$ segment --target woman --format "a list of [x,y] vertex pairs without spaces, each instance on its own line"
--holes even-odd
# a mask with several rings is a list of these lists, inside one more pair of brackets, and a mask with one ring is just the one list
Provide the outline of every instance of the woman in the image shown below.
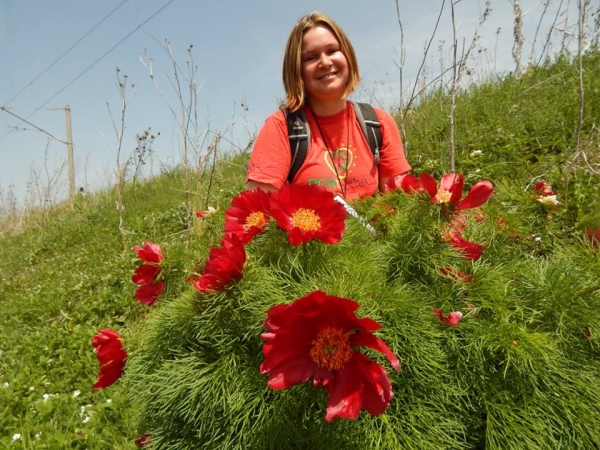
[[353,104],[347,100],[347,96],[354,91],[360,80],[358,65],[353,47],[344,32],[331,18],[320,12],[314,12],[298,20],[288,39],[283,62],[283,79],[287,100],[280,110],[268,117],[256,140],[250,159],[247,178],[247,189],[259,187],[267,191],[279,190],[287,180],[292,158],[284,109],[293,112],[303,108],[310,127],[311,137],[305,161],[291,182],[295,184],[316,184],[342,196],[346,200],[372,195],[378,190],[382,190],[388,179],[408,172],[411,168],[405,157],[397,127],[393,118],[385,111],[375,108],[376,115],[381,125],[382,139],[379,165],[376,164],[369,146],[357,120]]

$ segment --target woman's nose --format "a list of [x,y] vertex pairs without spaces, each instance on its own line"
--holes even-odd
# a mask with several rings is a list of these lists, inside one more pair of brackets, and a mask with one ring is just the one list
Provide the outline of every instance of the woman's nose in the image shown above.
[[331,65],[331,60],[329,56],[325,53],[322,53],[319,59],[319,65],[323,67],[327,67],[327,66]]

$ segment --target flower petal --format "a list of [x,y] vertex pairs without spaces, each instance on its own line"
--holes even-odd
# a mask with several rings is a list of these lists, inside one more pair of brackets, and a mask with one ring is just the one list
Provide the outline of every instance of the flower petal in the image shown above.
[[96,382],[93,386],[97,389],[105,388],[115,383],[121,377],[127,356],[127,352],[123,348],[120,335],[115,331],[107,329],[101,329],[98,334],[92,338],[91,342],[98,359],[100,371]]
[[161,249],[159,245],[149,242],[144,241],[144,247],[134,246],[133,249],[141,260],[147,263],[159,263],[163,258],[163,254]]
[[363,355],[359,355],[364,359],[364,363],[358,366],[363,373],[362,379],[364,380],[362,407],[365,410],[373,417],[383,413],[387,408],[393,398],[393,390],[386,370],[381,366],[372,361]]
[[136,270],[134,274],[131,279],[133,283],[140,285],[152,283],[157,278],[161,271],[160,266],[151,264],[141,264]]
[[483,250],[483,246],[474,242],[469,241],[458,235],[451,236],[449,243],[456,249],[468,260],[475,260],[479,259],[482,255]]
[[429,174],[425,173],[421,173],[420,177],[419,178],[421,183],[423,187],[429,194],[432,199],[436,196],[437,192],[437,184],[435,180]]
[[401,365],[399,359],[394,354],[384,341],[378,338],[369,332],[362,330],[351,336],[351,341],[353,345],[363,346],[371,348],[385,355],[392,365],[395,370],[400,371],[401,369]]
[[472,187],[465,198],[458,203],[457,208],[459,210],[469,209],[481,206],[488,201],[492,194],[494,189],[493,183],[485,180],[479,182]]
[[151,283],[142,285],[137,288],[135,293],[135,297],[138,302],[149,306],[156,302],[156,301],[164,289],[164,281],[161,281],[155,284]]

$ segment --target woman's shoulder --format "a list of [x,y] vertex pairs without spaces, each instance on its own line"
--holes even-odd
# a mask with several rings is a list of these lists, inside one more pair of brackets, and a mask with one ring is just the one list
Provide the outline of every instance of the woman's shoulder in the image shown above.
[[278,122],[282,123],[286,121],[284,111],[280,108],[274,112],[267,117],[265,121]]
[[[372,106],[374,105],[369,104],[374,111],[377,118],[380,123],[389,123],[387,124],[394,122],[395,124],[395,121],[392,115],[387,111],[378,107]],[[355,101],[354,104],[355,109],[358,106]]]
[[379,120],[379,122],[391,122],[389,121],[395,122],[393,116],[387,111],[383,109],[377,107],[373,107],[373,108]]

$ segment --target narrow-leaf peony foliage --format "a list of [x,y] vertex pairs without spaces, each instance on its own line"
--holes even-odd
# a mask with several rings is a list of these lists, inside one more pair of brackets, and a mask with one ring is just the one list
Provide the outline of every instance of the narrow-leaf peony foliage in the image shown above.
[[100,370],[97,382],[92,386],[97,389],[105,388],[115,383],[122,375],[125,363],[127,357],[127,353],[123,347],[120,335],[115,331],[108,329],[101,329],[98,334],[92,338],[91,343],[98,358]]
[[263,345],[264,361],[260,366],[261,373],[268,374],[268,385],[273,389],[284,389],[306,381],[312,377],[315,386],[324,386],[329,392],[326,420],[330,421],[336,417],[356,419],[361,409],[365,409],[371,416],[379,415],[387,409],[393,397],[391,383],[384,368],[356,350],[360,346],[369,347],[385,355],[395,370],[400,370],[400,362],[384,342],[371,333],[382,327],[370,318],[357,318],[355,312],[359,306],[356,302],[345,298],[330,296],[321,291],[315,291],[289,304],[279,304],[269,309],[264,324],[268,331],[261,336],[266,341]]

